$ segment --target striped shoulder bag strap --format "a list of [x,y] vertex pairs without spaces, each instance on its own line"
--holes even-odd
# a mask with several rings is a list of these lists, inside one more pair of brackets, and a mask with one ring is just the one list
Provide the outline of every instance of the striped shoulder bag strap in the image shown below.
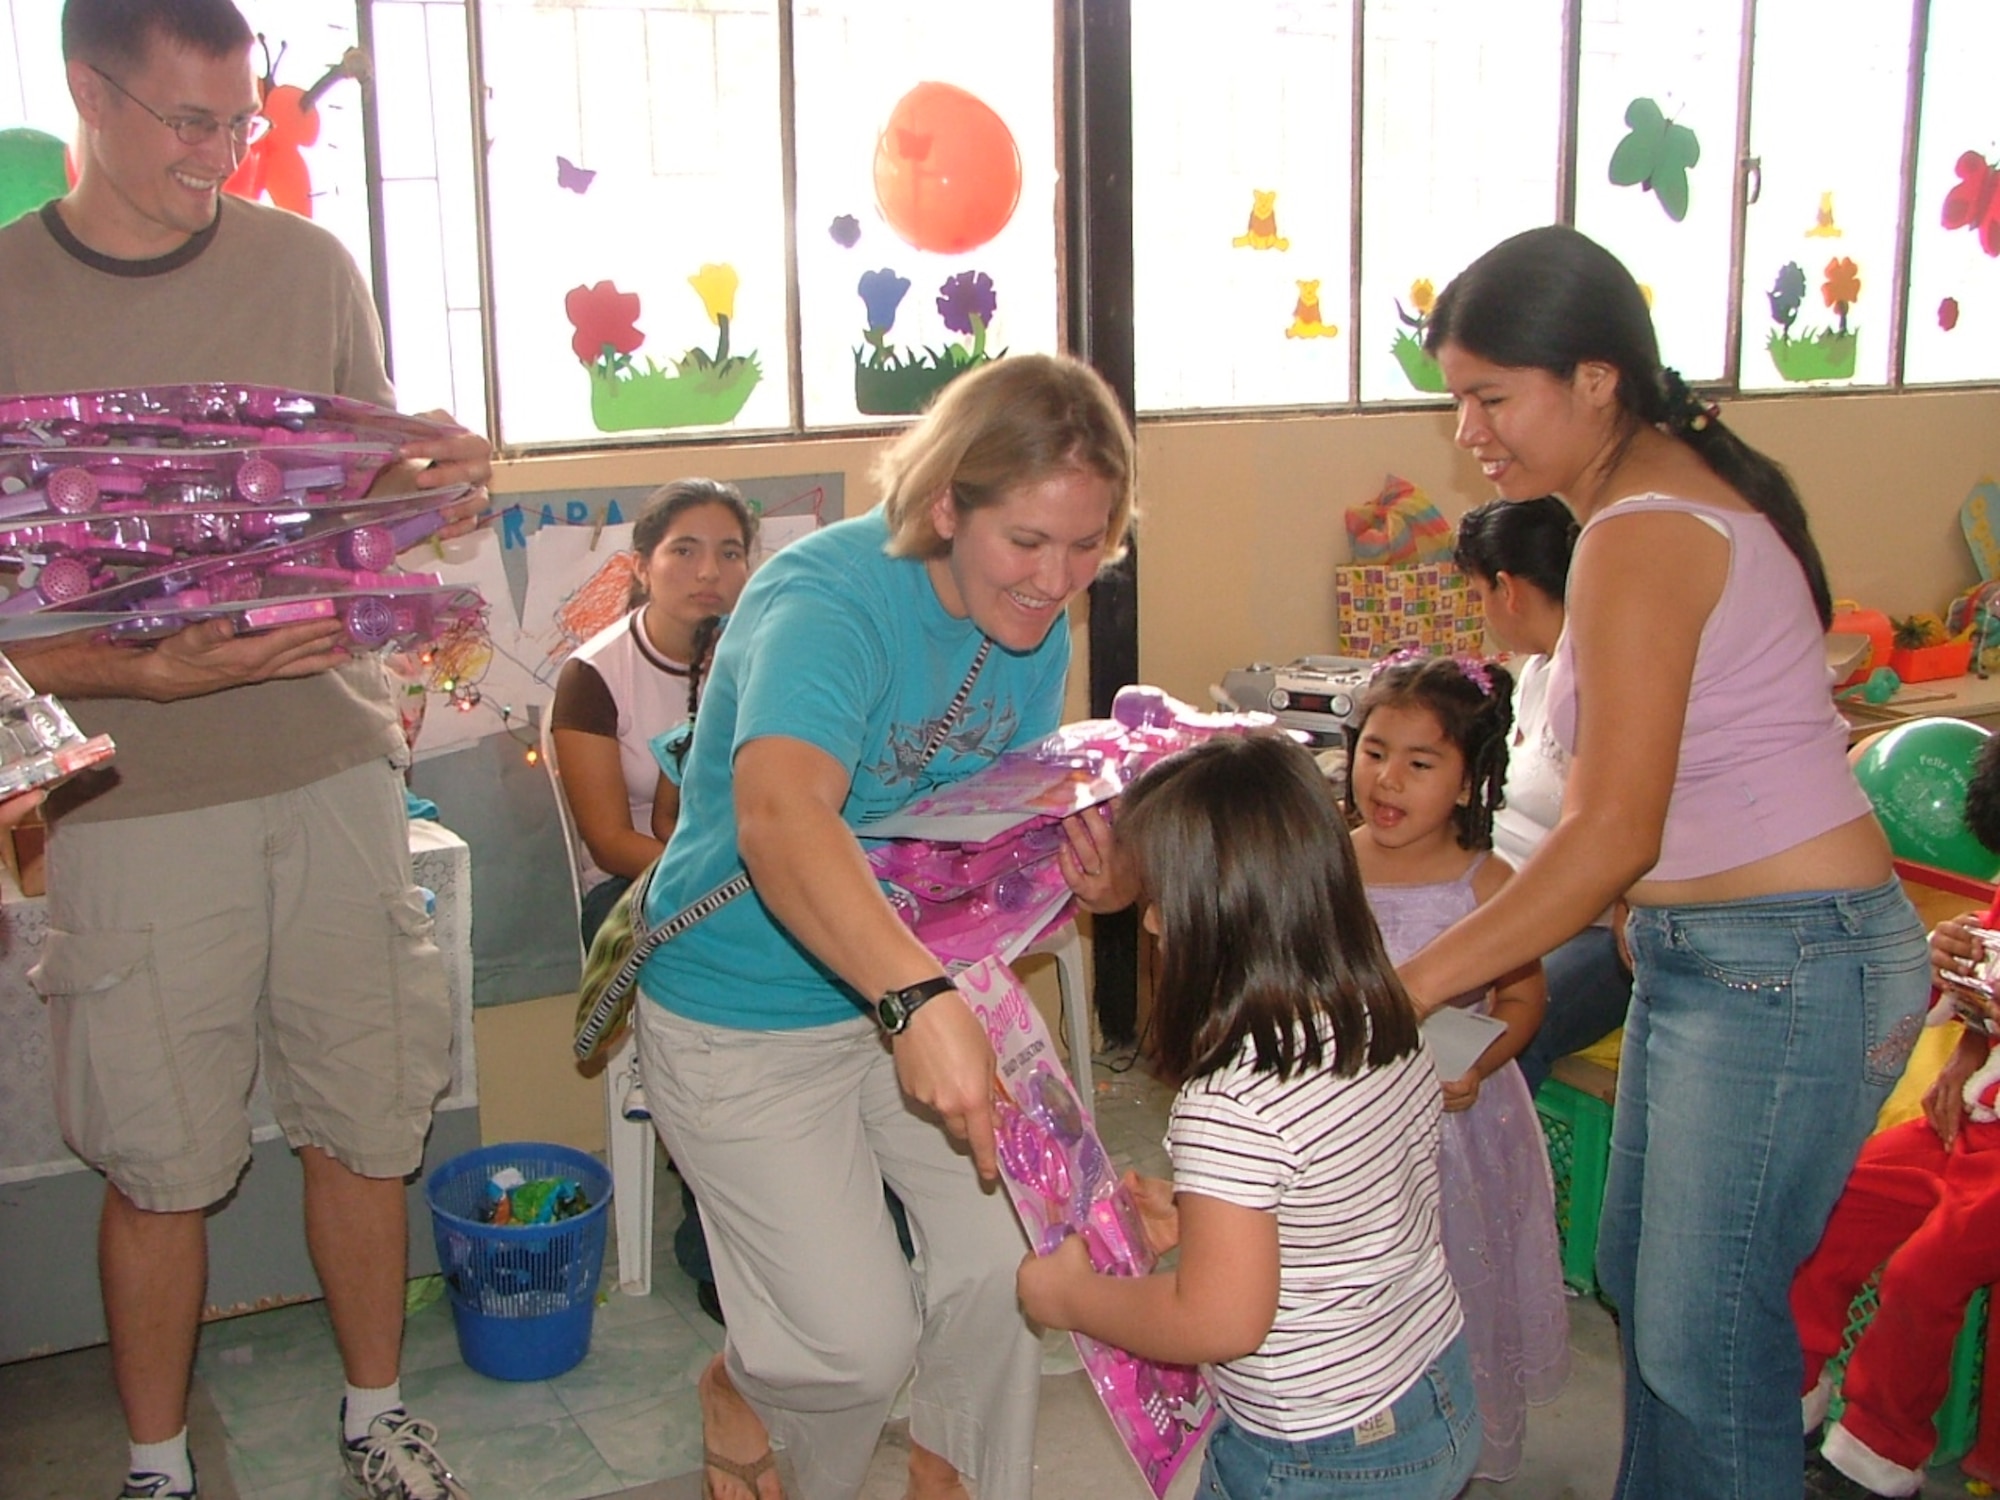
[[[639,930],[651,880],[660,863],[657,859],[637,877],[629,894],[631,918],[638,935],[624,962],[608,977],[574,1035],[573,1050],[580,1059],[590,1057],[607,1029],[619,1021],[643,966],[660,946],[683,933],[750,890],[753,885],[747,872],[740,871],[654,928]],[[989,638],[983,638],[968,671],[944,714],[935,724],[917,768],[920,774],[942,749],[965,708],[993,644]]]

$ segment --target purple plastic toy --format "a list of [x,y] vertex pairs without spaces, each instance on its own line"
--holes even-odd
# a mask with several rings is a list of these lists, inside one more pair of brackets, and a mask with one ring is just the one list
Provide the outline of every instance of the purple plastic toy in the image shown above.
[[1060,819],[1116,797],[1133,778],[1163,757],[1214,735],[1270,730],[1276,722],[1270,715],[1202,713],[1149,686],[1127,686],[1115,697],[1112,718],[1065,725],[1032,749],[1004,755],[983,771],[861,831],[887,841],[869,848],[868,859],[900,915],[932,952],[947,963],[970,963],[993,954],[1010,961],[1070,914],[1070,894],[1056,858],[1064,840]]
[[[983,1024],[995,1052],[999,1085],[995,1111],[996,1148],[1003,1181],[1035,1252],[1048,1255],[1073,1233],[1082,1237],[1095,1269],[1107,1275],[1147,1275],[1156,1265],[1135,1205],[1120,1180],[1062,1068],[1046,1026],[1020,981],[997,959],[987,959],[956,976],[961,996]],[[1162,1496],[1214,1417],[1214,1397],[1198,1368],[1155,1363],[1076,1333],[1074,1340],[1094,1388],[1154,1495]]]
[[21,587],[0,605],[0,635],[11,638],[69,628],[103,628],[120,635],[156,636],[200,619],[226,614],[247,630],[337,616],[358,648],[414,644],[479,625],[484,607],[474,590],[445,588],[435,575],[394,573],[396,554],[438,530],[441,512],[466,494],[463,487],[368,499],[368,490],[406,444],[447,436],[453,427],[343,398],[227,382],[26,395],[0,401],[0,562],[22,568]]

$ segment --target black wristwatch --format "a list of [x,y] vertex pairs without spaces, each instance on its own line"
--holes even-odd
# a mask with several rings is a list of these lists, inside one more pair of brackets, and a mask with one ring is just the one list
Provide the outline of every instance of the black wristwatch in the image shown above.
[[884,993],[876,1002],[875,1009],[879,1021],[884,1030],[892,1036],[903,1032],[918,1009],[934,997],[951,991],[956,987],[950,978],[939,976]]

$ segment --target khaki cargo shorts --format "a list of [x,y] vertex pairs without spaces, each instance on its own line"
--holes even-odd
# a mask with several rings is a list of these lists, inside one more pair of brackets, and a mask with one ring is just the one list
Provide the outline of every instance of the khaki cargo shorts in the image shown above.
[[402,784],[397,769],[382,759],[287,793],[184,813],[56,827],[48,846],[49,930],[33,982],[50,1007],[59,1123],[66,1142],[142,1209],[163,1213],[206,1207],[230,1192],[250,1157],[248,1105],[261,1054],[272,1111],[292,1146],[318,1146],[362,1176],[402,1177],[417,1169],[434,1104],[448,1087],[453,1023],[443,965],[421,894],[412,884]]

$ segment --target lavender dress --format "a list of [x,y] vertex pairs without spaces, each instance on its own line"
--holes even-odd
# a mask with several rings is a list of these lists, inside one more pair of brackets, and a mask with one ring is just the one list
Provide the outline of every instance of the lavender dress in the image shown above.
[[[1569,1372],[1568,1323],[1547,1147],[1524,1077],[1512,1060],[1484,1081],[1472,1109],[1444,1115],[1440,1163],[1443,1238],[1449,1268],[1463,1304],[1484,1439],[1475,1477],[1498,1481],[1512,1478],[1519,1468],[1529,1404],[1546,1404],[1558,1394]],[[1420,885],[1370,885],[1366,892],[1392,961],[1400,964],[1477,905],[1472,881],[1486,857],[1483,853],[1454,881]],[[1454,998],[1453,1004],[1487,1009],[1489,991],[1482,989]]]

